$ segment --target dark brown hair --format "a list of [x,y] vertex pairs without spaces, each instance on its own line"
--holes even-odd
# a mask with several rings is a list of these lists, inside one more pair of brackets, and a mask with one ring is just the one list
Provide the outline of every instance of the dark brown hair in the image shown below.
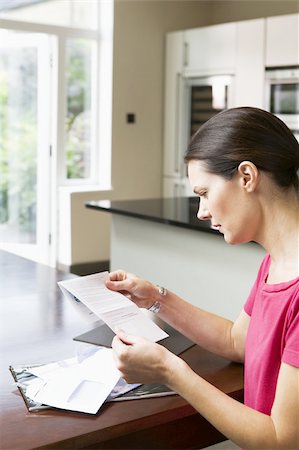
[[298,179],[299,157],[299,143],[284,122],[269,112],[254,107],[240,107],[226,110],[217,114],[203,124],[193,136],[187,149],[184,159],[186,163],[192,160],[201,160],[205,162],[208,171],[222,176],[227,179],[231,179],[242,161],[251,161],[261,170],[271,174],[277,185],[283,188],[294,187],[298,189],[299,183]]

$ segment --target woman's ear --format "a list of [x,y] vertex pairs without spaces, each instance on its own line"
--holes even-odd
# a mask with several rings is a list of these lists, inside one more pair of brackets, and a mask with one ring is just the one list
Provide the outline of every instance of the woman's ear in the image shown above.
[[252,162],[248,161],[244,161],[239,164],[238,169],[238,173],[241,185],[248,192],[252,192],[256,189],[258,181],[259,176],[259,172],[256,166]]

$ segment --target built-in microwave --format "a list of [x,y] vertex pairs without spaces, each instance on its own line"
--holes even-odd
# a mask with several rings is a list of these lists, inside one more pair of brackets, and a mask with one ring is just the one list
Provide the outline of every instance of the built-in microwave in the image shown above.
[[277,116],[286,123],[286,124],[294,134],[299,142],[299,67],[276,68],[266,69],[266,109]]

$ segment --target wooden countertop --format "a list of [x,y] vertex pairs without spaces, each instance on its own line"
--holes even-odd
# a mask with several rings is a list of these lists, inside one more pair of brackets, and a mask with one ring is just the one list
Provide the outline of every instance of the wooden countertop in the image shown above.
[[[28,412],[8,369],[10,364],[50,362],[75,355],[78,345],[86,345],[71,339],[89,328],[80,318],[70,304],[63,298],[57,285],[57,281],[73,276],[34,262],[0,251],[0,296],[1,300],[0,357],[1,376],[0,381],[0,448],[4,450],[43,449],[73,449],[86,448],[109,449],[201,448],[224,439],[221,435],[183,399],[177,395],[165,397],[104,404],[96,416],[53,409],[32,413]],[[243,390],[243,367],[213,355],[195,345],[185,352],[182,356],[194,370],[220,389],[242,402]]]

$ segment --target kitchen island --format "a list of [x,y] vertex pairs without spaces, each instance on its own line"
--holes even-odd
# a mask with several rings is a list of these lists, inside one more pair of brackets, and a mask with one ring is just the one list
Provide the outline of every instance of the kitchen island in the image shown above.
[[90,201],[85,206],[94,210],[112,214],[110,270],[123,269],[134,273],[155,283],[175,292],[190,302],[205,309],[234,320],[241,310],[256,276],[259,265],[265,253],[259,245],[251,243],[233,246],[227,244],[220,233],[210,227],[210,222],[197,220],[198,197],[178,197],[121,201]]

